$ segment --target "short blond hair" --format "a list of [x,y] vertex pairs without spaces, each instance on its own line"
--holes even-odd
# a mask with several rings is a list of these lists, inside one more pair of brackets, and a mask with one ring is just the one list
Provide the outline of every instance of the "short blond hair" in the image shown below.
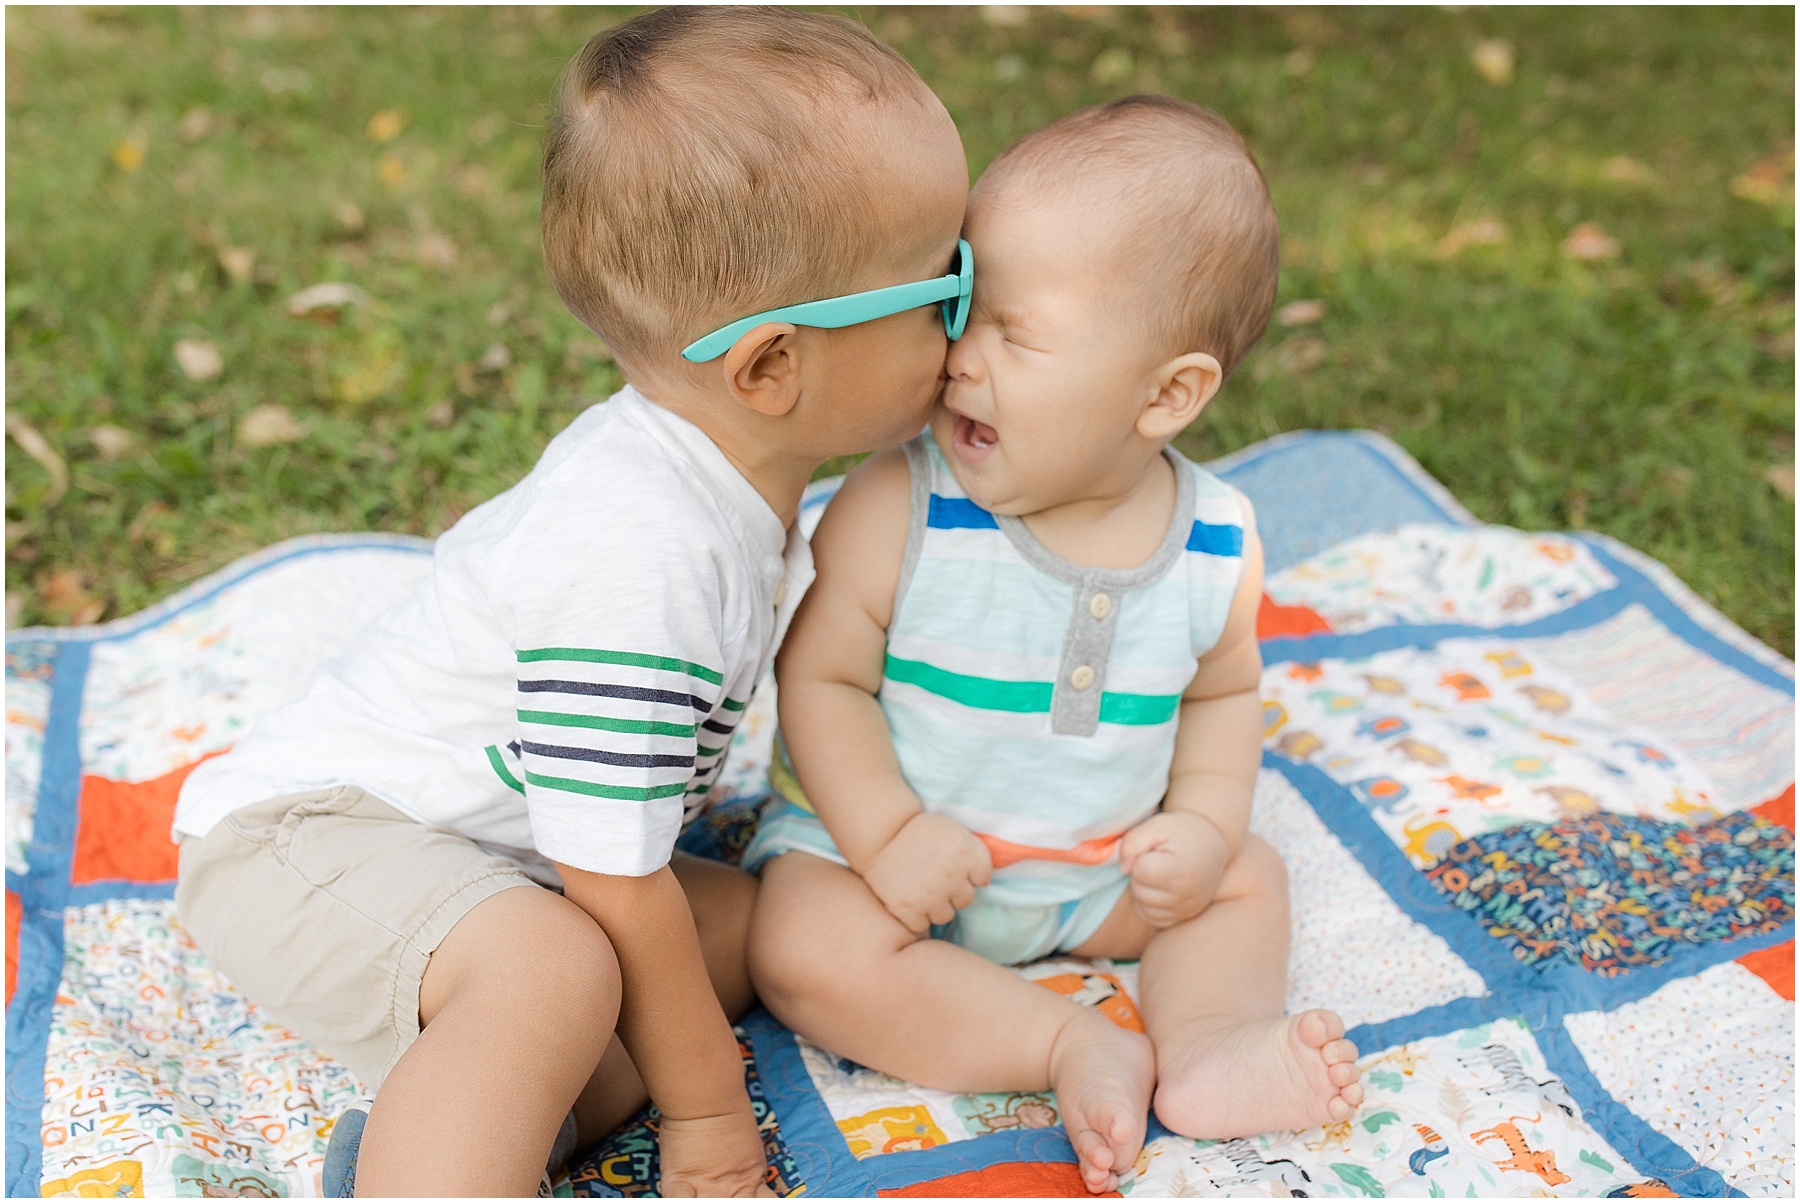
[[1018,140],[994,160],[975,185],[970,207],[1001,196],[1031,200],[1074,195],[1099,206],[1095,227],[1114,230],[1134,287],[1144,290],[1140,314],[1157,353],[1209,352],[1228,374],[1261,337],[1271,313],[1279,271],[1279,227],[1266,184],[1244,140],[1224,118],[1191,103],[1166,96],[1139,95],[1078,111]]
[[926,102],[931,95],[910,64],[859,25],[841,18],[771,7],[667,8],[638,16],[592,37],[562,73],[550,115],[543,154],[542,242],[549,274],[567,309],[611,346],[624,367],[661,365],[696,337],[748,313],[847,291],[878,236],[868,149],[853,127],[864,106]]

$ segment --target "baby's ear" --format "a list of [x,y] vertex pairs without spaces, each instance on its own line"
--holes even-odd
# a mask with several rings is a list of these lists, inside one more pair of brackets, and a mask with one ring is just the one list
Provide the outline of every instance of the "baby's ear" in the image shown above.
[[1192,352],[1176,357],[1157,368],[1151,377],[1151,394],[1139,415],[1137,429],[1140,435],[1152,441],[1162,441],[1172,438],[1197,418],[1219,389],[1224,377],[1222,366],[1214,356],[1205,352]]

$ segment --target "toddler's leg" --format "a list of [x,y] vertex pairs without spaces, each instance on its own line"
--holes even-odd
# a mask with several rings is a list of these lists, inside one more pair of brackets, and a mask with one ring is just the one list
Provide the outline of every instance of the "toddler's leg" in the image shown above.
[[815,1042],[862,1064],[935,1088],[962,1091],[1053,1090],[1090,1191],[1109,1190],[1140,1150],[1155,1069],[1145,1039],[950,942],[918,939],[888,913],[856,873],[796,851],[776,858],[764,869],[750,934],[750,970],[764,1003],[784,1022]]
[[519,888],[497,893],[471,909],[444,938],[431,957],[420,988],[421,1034],[389,1072],[370,1111],[358,1158],[357,1192],[368,1196],[534,1195],[556,1133],[610,1041],[621,997],[617,961],[603,932],[578,906],[547,890]]
[[1227,870],[1216,899],[1199,917],[1154,934],[1142,956],[1140,982],[1144,1018],[1156,1050],[1159,1082],[1155,1097],[1156,1114],[1170,1129],[1191,1138],[1222,1139],[1311,1126],[1347,1118],[1363,1100],[1354,1045],[1345,1039],[1342,1019],[1325,1009],[1284,1017],[1289,922],[1285,870],[1275,849],[1252,835]]

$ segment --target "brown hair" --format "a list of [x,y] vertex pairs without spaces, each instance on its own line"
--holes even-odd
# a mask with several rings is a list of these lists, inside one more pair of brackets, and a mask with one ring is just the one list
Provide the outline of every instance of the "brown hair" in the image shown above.
[[1072,113],[1013,143],[980,176],[970,206],[1022,187],[1029,198],[1072,193],[1100,202],[1115,218],[1120,251],[1135,286],[1144,290],[1146,330],[1159,352],[1209,351],[1228,374],[1263,334],[1273,305],[1279,266],[1279,229],[1267,186],[1241,135],[1222,117],[1188,102],[1164,96],[1138,95]]
[[651,11],[593,36],[565,69],[555,94],[543,152],[542,242],[550,277],[567,308],[611,346],[624,366],[658,363],[710,329],[751,312],[846,291],[880,231],[873,219],[868,141],[856,124],[871,105],[926,102],[931,95],[908,63],[860,26],[840,18],[770,7],[683,7]]

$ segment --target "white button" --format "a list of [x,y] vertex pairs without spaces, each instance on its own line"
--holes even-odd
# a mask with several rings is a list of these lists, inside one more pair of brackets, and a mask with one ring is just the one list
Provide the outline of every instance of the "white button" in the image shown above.
[[777,585],[774,595],[774,604],[775,608],[779,609],[785,600],[788,592],[788,583],[784,577]]
[[1110,613],[1112,609],[1112,599],[1104,592],[1093,595],[1089,606],[1090,612],[1096,620],[1104,620]]
[[1070,673],[1069,684],[1078,691],[1084,691],[1094,684],[1096,677],[1094,669],[1086,664],[1077,667]]

